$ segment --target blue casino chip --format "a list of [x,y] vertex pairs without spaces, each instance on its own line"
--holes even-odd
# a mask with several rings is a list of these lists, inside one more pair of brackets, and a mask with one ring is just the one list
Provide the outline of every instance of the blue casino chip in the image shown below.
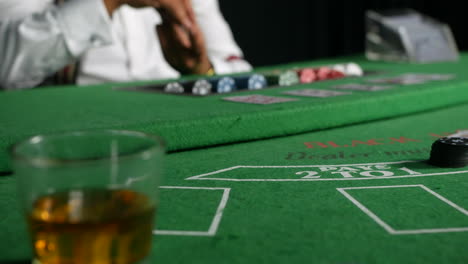
[[246,89],[251,90],[255,90],[264,88],[268,86],[267,80],[266,80],[265,76],[264,76],[260,74],[254,74],[246,76],[235,77],[235,81],[238,89],[244,90]]
[[211,83],[214,87],[214,91],[217,93],[227,93],[235,91],[237,89],[236,87],[236,83],[234,79],[230,77],[224,77],[220,78],[211,80]]

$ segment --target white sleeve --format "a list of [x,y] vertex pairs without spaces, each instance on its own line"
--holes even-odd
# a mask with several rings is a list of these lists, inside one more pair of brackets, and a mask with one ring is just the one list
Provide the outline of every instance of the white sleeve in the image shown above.
[[50,5],[42,12],[29,15],[22,19],[10,19],[2,17],[0,21],[0,88],[11,89],[29,88],[38,85],[46,78],[81,56],[85,51],[92,47],[101,46],[111,43],[112,39],[110,31],[110,20],[102,0],[70,0],[59,7]]
[[220,74],[246,71],[250,71],[252,67],[247,61],[243,59],[243,54],[234,39],[233,35],[229,26],[222,15],[217,0],[192,0],[194,9],[198,23],[203,31],[209,58],[215,70],[215,72]]

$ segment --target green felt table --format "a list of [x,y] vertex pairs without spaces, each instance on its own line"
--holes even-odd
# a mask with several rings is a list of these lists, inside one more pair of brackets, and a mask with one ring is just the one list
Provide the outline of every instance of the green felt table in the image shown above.
[[[446,169],[427,164],[431,144],[437,138],[468,127],[468,81],[466,73],[468,56],[464,55],[458,63],[414,65],[367,62],[357,57],[290,65],[284,66],[317,65],[353,59],[369,70],[383,70],[383,76],[393,76],[406,72],[437,73],[454,73],[458,77],[449,81],[398,87],[391,90],[376,92],[356,92],[348,96],[329,98],[302,98],[298,101],[271,105],[252,105],[222,101],[222,95],[199,98],[160,94],[117,91],[112,89],[115,85],[51,88],[41,90],[0,94],[1,145],[3,153],[0,159],[4,176],[0,176],[0,261],[23,261],[31,257],[25,224],[15,195],[15,181],[6,158],[6,146],[23,137],[39,133],[95,128],[122,128],[162,134],[169,146],[165,176],[160,191],[161,199],[152,252],[152,263],[398,263],[467,263],[468,219],[468,168]],[[331,85],[340,83],[363,82],[369,77],[328,81],[313,84],[241,93],[281,96],[283,91],[304,88],[332,89]]]

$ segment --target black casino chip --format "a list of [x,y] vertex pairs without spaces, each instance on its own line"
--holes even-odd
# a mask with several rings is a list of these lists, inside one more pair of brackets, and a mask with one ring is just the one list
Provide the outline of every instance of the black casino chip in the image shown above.
[[441,167],[456,168],[464,167],[468,165],[468,138],[460,137],[445,137],[437,140],[433,143],[430,156],[429,163],[435,166]]
[[267,84],[267,85],[271,87],[274,86],[279,86],[279,75],[268,75],[266,76]]

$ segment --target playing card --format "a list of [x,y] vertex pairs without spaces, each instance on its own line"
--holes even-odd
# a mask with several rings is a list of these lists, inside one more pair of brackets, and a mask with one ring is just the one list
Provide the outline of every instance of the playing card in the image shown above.
[[264,104],[262,105],[270,104],[287,102],[292,101],[297,101],[297,99],[281,97],[277,97],[260,95],[249,95],[245,96],[240,96],[224,97],[223,100],[245,103],[258,104]]
[[345,84],[332,86],[332,88],[339,89],[347,90],[366,91],[378,91],[385,90],[393,88],[393,86],[389,86],[370,84],[363,84],[352,83],[348,84]]
[[389,78],[371,79],[366,81],[373,83],[384,84],[409,85],[414,84],[420,84],[428,82],[426,79],[417,78],[414,76],[402,76],[404,75],[400,76]]
[[283,94],[284,94],[309,97],[321,97],[321,98],[337,96],[351,94],[350,92],[342,92],[325,90],[315,89],[303,89],[301,90],[295,90],[283,92]]

